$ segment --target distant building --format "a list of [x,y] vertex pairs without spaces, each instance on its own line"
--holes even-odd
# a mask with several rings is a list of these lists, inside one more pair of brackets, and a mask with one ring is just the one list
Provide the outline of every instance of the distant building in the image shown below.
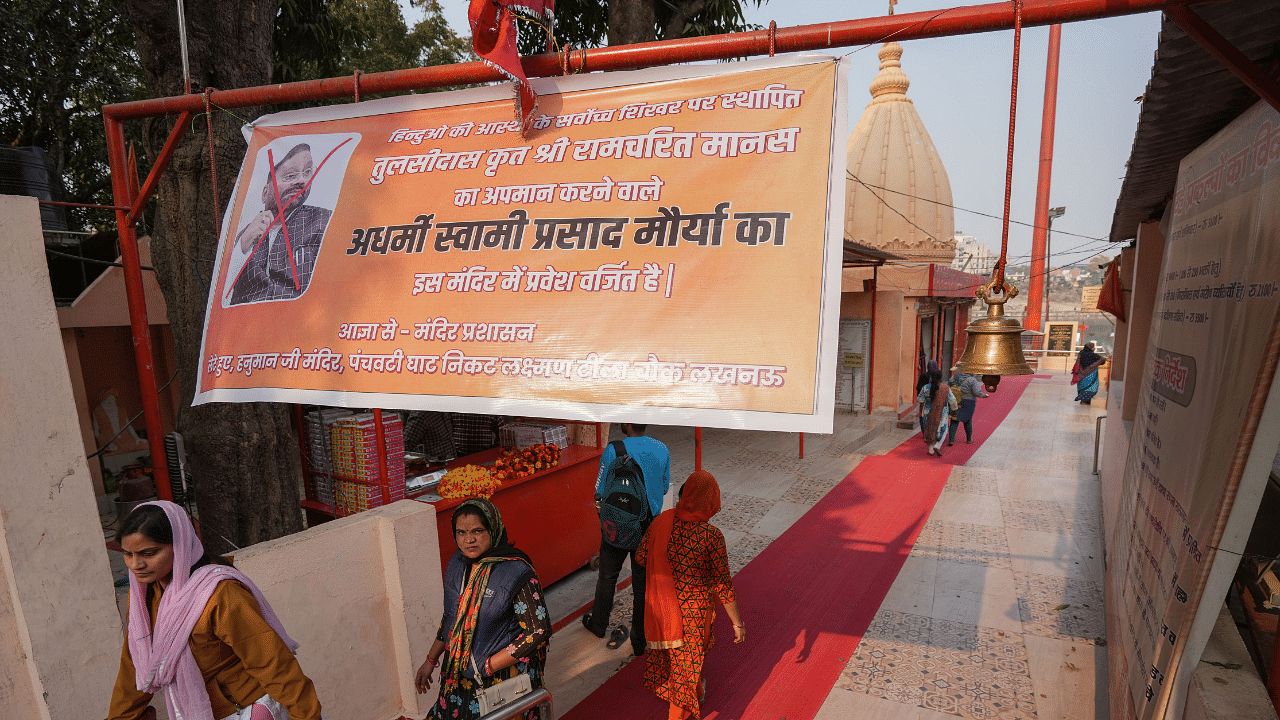
[[988,245],[978,242],[976,237],[958,232],[954,235],[955,247],[955,257],[951,264],[952,268],[960,271],[982,275],[989,275],[994,269],[998,257],[992,253]]

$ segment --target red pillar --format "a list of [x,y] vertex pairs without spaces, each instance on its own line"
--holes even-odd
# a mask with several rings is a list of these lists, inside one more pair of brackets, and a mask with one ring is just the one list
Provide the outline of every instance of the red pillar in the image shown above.
[[[121,256],[134,350],[149,450],[158,497],[162,500],[173,500],[169,480],[149,324],[138,249],[136,227],[124,210],[116,210],[119,234],[118,241]],[[129,208],[134,200],[130,192],[127,172],[127,155],[123,124],[107,116],[105,126],[114,202],[117,207]]]
[[1046,255],[1049,196],[1052,168],[1061,31],[1061,24],[1050,26],[1045,87],[1039,169],[1031,258],[1026,320],[1023,325],[1026,329],[1042,331],[1042,309],[1044,305],[1044,294],[1047,290],[1047,273],[1051,266],[1051,259]]

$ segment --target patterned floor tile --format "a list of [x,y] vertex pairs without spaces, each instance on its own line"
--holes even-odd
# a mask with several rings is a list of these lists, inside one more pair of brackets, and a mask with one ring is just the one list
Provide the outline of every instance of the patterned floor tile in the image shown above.
[[803,477],[795,481],[779,500],[805,504],[815,504],[822,499],[840,482],[842,478],[824,478]]
[[1003,528],[984,525],[929,520],[922,530],[911,554],[971,565],[980,565],[993,568],[1010,568],[1009,549]]
[[1027,720],[1037,717],[1026,649],[1022,636],[1010,632],[882,610],[869,629],[837,682],[836,687],[973,720]]
[[779,473],[800,473],[804,466],[804,461],[799,459],[796,454],[783,454],[776,452],[759,450],[752,448],[743,448],[725,460],[724,465],[733,468],[745,467]]
[[1015,451],[1021,454],[1044,454],[1051,453],[1053,449],[1053,438],[1025,433],[1013,433],[1007,434],[997,433],[987,440],[983,447],[989,447],[993,449]]
[[735,574],[765,549],[775,538],[761,535],[747,534],[735,544],[728,554],[729,567],[731,575]]
[[988,468],[973,468],[958,466],[953,469],[945,487],[946,491],[951,491],[983,495],[998,495],[997,484],[997,473]]
[[1101,531],[1101,510],[1084,505],[1050,501],[1013,498],[1000,498],[1005,527],[1063,534],[1075,534],[1097,536]]
[[721,510],[712,519],[712,524],[723,529],[737,530],[743,532],[749,532],[773,506],[775,501],[751,496],[728,494],[721,494]]
[[1019,610],[1024,630],[1028,634],[1051,638],[1067,639],[1090,643],[1106,634],[1102,585],[1098,581],[1015,572],[1015,581],[1019,598]]

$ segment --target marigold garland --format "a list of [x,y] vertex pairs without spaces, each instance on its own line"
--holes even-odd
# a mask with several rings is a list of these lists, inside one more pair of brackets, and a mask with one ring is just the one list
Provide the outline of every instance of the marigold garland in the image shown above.
[[438,490],[441,498],[457,498],[475,496],[489,498],[498,488],[501,482],[490,471],[479,465],[470,464],[451,470],[441,479]]
[[520,449],[510,448],[502,450],[494,465],[494,473],[500,482],[526,477],[558,465],[561,454],[560,448],[554,444],[539,444]]

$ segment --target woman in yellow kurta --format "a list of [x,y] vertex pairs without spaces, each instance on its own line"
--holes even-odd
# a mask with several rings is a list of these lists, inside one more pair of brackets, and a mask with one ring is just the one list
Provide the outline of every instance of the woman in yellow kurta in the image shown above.
[[155,692],[164,691],[170,718],[189,720],[320,720],[322,712],[312,682],[304,675],[293,654],[297,646],[284,631],[273,611],[251,580],[221,560],[206,555],[184,510],[172,503],[161,501],[139,505],[124,521],[117,535],[131,573],[128,632],[107,720],[136,720],[143,717]]
[[707,521],[720,510],[720,491],[712,474],[697,470],[682,486],[677,507],[655,518],[637,551],[636,562],[646,568],[648,583],[645,602],[645,639],[649,652],[644,680],[645,686],[670,704],[668,720],[700,718],[700,708],[705,692],[704,661],[714,641],[712,629],[717,598],[722,603],[733,624],[736,644],[745,642],[745,628],[738,611],[735,594],[728,570],[726,547],[722,533]]

